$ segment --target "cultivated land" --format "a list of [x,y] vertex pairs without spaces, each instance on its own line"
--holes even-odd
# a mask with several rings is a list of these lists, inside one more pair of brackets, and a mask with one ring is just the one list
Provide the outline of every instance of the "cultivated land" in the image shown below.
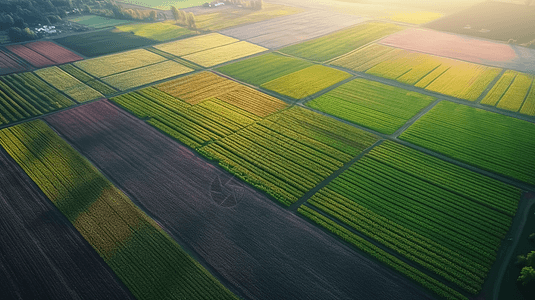
[[529,74],[522,73],[510,70],[507,70],[485,97],[482,99],[481,103],[487,105],[495,106],[499,108],[515,112],[519,112],[530,116],[535,116],[535,97],[534,76]]
[[37,70],[34,73],[40,77],[45,81],[54,87],[63,92],[67,95],[73,99],[78,102],[83,102],[93,100],[104,96],[99,92],[72,76],[58,67],[55,66]]
[[0,144],[30,177],[41,190],[68,220],[81,234],[137,299],[205,299],[209,298],[226,299],[237,299],[234,295],[225,288],[194,260],[151,219],[130,201],[130,199],[114,186],[92,165],[61,138],[40,119],[5,129],[0,131]]
[[73,22],[93,28],[98,29],[109,27],[112,27],[129,23],[133,21],[125,20],[121,20],[94,15],[86,15],[84,16],[68,19],[69,21]]
[[355,79],[325,94],[306,103],[307,106],[346,120],[369,128],[385,134],[392,134],[416,114],[435,100],[435,98],[428,96],[364,79]]
[[165,23],[161,22],[159,23],[137,24],[132,24],[117,26],[116,29],[125,32],[133,32],[137,36],[143,37],[158,41],[165,41],[178,38],[185,35],[192,35],[195,33],[189,29],[178,26],[171,23]]
[[[3,299],[36,299],[40,298],[55,299],[75,298],[80,299],[135,299],[88,243],[47,198],[43,196],[28,177],[9,157],[2,149],[0,151],[0,229],[3,233],[0,237],[1,248],[0,263],[0,274],[5,279],[0,286],[0,291]],[[32,286],[30,288],[19,288],[24,286]]]
[[438,56],[446,57],[503,68],[512,69],[519,71],[535,73],[535,49],[529,49],[512,45],[452,34],[423,29],[412,28],[384,38],[379,43],[383,45],[426,53]]
[[535,157],[535,141],[529,137],[535,135],[535,124],[498,114],[450,102],[442,101],[429,112],[417,121],[400,135],[401,139],[443,154],[466,163],[520,180],[533,185],[535,181],[533,170],[535,166],[535,160],[529,158]]
[[230,36],[272,49],[278,48],[310,39],[321,36],[364,21],[363,19],[353,16],[322,11],[310,11],[293,15],[276,18],[272,20],[264,21],[220,31],[223,34]]
[[0,49],[0,75],[9,74],[9,73],[25,71],[27,68],[24,63],[24,61],[20,58],[9,52],[2,49]]
[[[310,225],[302,219],[276,205],[266,197],[196,156],[192,151],[172,141],[104,101],[99,101],[49,117],[47,121],[85,156],[92,161],[119,187],[134,199],[176,238],[198,255],[198,259],[209,266],[239,295],[251,299],[283,299],[290,295],[297,299],[429,299],[418,290],[404,284],[401,279],[338,243],[335,239]],[[216,204],[217,193],[210,193],[210,187],[218,177],[222,183],[230,181],[227,187],[235,186],[236,196],[240,201],[238,205],[228,208]]]
[[403,27],[394,24],[370,22],[356,26],[306,42],[294,45],[281,49],[280,52],[299,57],[315,61],[323,62],[334,58],[358,48],[376,40],[404,29]]
[[377,44],[373,44],[332,61],[331,64],[353,70],[394,80],[435,92],[471,101],[476,101],[488,86],[500,73],[501,69],[440,57],[386,46]]
[[375,148],[307,201],[312,206],[304,206],[299,210],[302,214],[368,253],[417,281],[427,288],[448,299],[468,299],[457,291],[397,259],[330,220],[318,211],[335,218],[355,230],[448,282],[457,288],[474,295],[479,292],[486,276],[495,259],[500,242],[508,230],[520,198],[520,190],[413,150],[388,141]]
[[37,42],[22,44],[5,46],[7,49],[23,59],[33,66],[38,68],[57,64],[61,64],[81,60],[81,57],[68,50],[49,41],[41,41]]

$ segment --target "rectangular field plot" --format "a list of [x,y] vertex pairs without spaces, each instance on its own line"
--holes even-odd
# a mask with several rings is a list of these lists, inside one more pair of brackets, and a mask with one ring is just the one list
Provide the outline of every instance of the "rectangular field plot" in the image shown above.
[[56,66],[52,66],[54,67],[50,67],[34,71],[34,73],[53,86],[59,90],[62,91],[70,97],[78,102],[83,102],[93,100],[104,96],[102,94],[64,71]]
[[8,74],[10,73],[19,72],[27,70],[28,69],[24,66],[24,62],[21,59],[10,53],[1,49],[0,50],[0,75]]
[[300,70],[313,65],[313,64],[307,61],[293,58],[276,53],[269,53],[263,55],[251,58],[220,67],[217,70],[236,79],[258,86],[275,79]]
[[371,45],[360,50],[334,60],[331,64],[349,69],[382,77],[447,95],[471,101],[475,101],[501,71],[501,69],[445,58],[437,57],[431,55],[393,48],[381,45]]
[[3,125],[40,115],[70,106],[75,103],[53,88],[34,74],[29,72],[0,77],[0,124]]
[[106,96],[113,94],[117,92],[117,90],[102,82],[85,72],[71,64],[65,64],[58,67],[75,78],[96,90]]
[[68,19],[68,21],[73,22],[93,28],[98,29],[131,23],[133,21],[125,20],[121,20],[109,18],[104,17],[95,15],[87,15],[79,17]]
[[332,34],[309,41],[287,47],[280,50],[280,52],[308,59],[315,61],[322,62],[329,60],[356,49],[378,39],[404,29],[403,27],[388,23],[381,23],[371,22],[352,27]]
[[122,91],[141,86],[172,77],[194,71],[194,70],[173,61],[163,61],[165,62],[157,63],[152,65],[105,77],[102,78],[103,81],[112,86]]
[[194,37],[168,43],[158,45],[153,47],[157,49],[179,57],[190,54],[234,43],[239,42],[237,39],[216,33],[210,33],[210,34]]
[[296,99],[300,99],[316,93],[332,85],[351,77],[352,75],[348,73],[320,65],[314,65],[286,75],[265,83],[261,85],[262,87],[290,97]]
[[173,39],[186,35],[194,34],[193,32],[186,28],[181,27],[167,22],[160,22],[156,23],[140,23],[117,26],[116,29],[125,32],[133,32],[137,36],[143,37],[158,41],[165,41]]
[[318,184],[361,152],[376,142],[377,137],[358,129],[302,108],[294,107],[272,115],[261,121],[225,138],[216,141],[200,149],[200,153],[210,159],[218,161],[221,166],[236,176],[271,195],[285,205],[289,206]]
[[0,149],[0,225],[0,241],[2,252],[0,256],[0,273],[3,278],[9,278],[9,283],[0,285],[0,292],[3,299],[97,299],[101,298],[118,299],[134,299],[101,258],[53,204],[34,187],[30,179],[2,149]]
[[317,37],[360,23],[363,19],[353,16],[325,11],[310,11],[288,16],[280,17],[275,19],[237,27],[221,31],[221,33],[230,36],[272,49],[278,48]]
[[126,71],[152,64],[153,64],[167,60],[165,58],[144,49],[131,50],[132,51],[95,58],[74,63],[75,66],[92,75],[99,78]]
[[480,103],[487,105],[496,106],[499,108],[521,113],[526,115],[535,116],[535,85],[533,75],[518,72],[511,70],[507,70]]
[[25,44],[12,45],[6,46],[7,49],[23,59],[35,67],[39,68],[52,65],[66,63],[84,59],[83,58],[64,48],[48,41],[41,41],[39,42],[33,42]]
[[[370,152],[322,189],[300,208],[300,212],[352,244],[414,280],[435,293],[447,299],[468,299],[458,292],[463,291],[473,295],[478,294],[490,269],[496,258],[496,253],[512,222],[521,194],[519,189],[395,143],[387,141]],[[341,226],[323,214],[333,218],[374,241],[380,248]],[[415,267],[411,266],[381,249],[385,248],[411,262]],[[447,284],[442,283],[427,275],[422,270],[432,273]]]
[[90,33],[71,35],[54,40],[58,43],[83,55],[90,57],[94,57],[124,51],[155,44],[158,41],[138,36],[130,32],[122,32],[118,30],[102,30],[104,31],[88,32]]
[[[131,202],[129,198],[107,180],[100,172],[42,121],[37,120],[5,129],[0,131],[0,144],[22,168],[44,193],[74,226],[115,273],[137,299],[209,299],[213,297],[217,299],[237,299],[234,295],[224,287],[207,271],[194,260],[151,219]],[[169,284],[170,279],[174,284]]]
[[442,101],[430,111],[403,132],[400,138],[409,142],[443,154],[468,164],[517,179],[535,186],[535,175],[533,171],[535,167],[535,140],[531,137],[535,136],[535,124],[506,116],[446,101]]
[[306,105],[310,107],[343,119],[369,128],[385,134],[392,134],[411,118],[424,108],[435,100],[435,98],[428,96],[364,79],[359,78],[342,85],[327,93],[306,103]]
[[190,54],[182,57],[182,58],[190,61],[204,67],[211,67],[219,64],[237,59],[259,53],[269,50],[265,48],[243,41],[238,42],[203,51]]

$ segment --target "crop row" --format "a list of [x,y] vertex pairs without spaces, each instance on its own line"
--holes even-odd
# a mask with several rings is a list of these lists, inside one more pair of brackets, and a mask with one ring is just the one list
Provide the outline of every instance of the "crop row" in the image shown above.
[[8,74],[10,73],[24,71],[27,69],[23,64],[23,62],[12,54],[6,51],[0,49],[0,75]]
[[45,81],[59,90],[63,92],[78,102],[83,102],[93,100],[104,96],[101,93],[93,89],[84,83],[57,67],[53,66],[54,67],[50,67],[34,71],[34,73],[40,77]]
[[535,125],[529,122],[482,110],[454,103],[443,101],[407,129],[399,138],[472,165],[497,173],[505,175],[535,185],[535,176],[533,172],[535,165],[535,160],[528,158],[535,157],[535,141],[531,138],[535,133]]
[[416,114],[436,99],[428,96],[364,79],[359,78],[345,84],[305,104],[310,107],[354,123],[364,126],[385,134],[392,134]]
[[21,73],[0,77],[0,124],[6,124],[42,114],[70,106],[75,103],[50,86],[32,73]]
[[102,94],[107,96],[113,94],[117,92],[115,89],[104,83],[92,76],[71,64],[65,64],[58,67],[75,78],[89,86]]
[[351,244],[385,264],[408,277],[414,280],[429,290],[446,299],[459,300],[466,300],[467,298],[458,292],[417,269],[413,267],[361,237],[348,230],[335,222],[303,204],[297,211],[317,224],[325,228],[345,241]]
[[533,75],[526,74],[511,70],[507,70],[481,102],[482,104],[496,106],[499,108],[516,112],[520,111],[520,113],[532,116],[535,116],[535,96],[534,79]]
[[137,299],[236,299],[234,295],[224,287],[220,283],[195,261],[152,220],[131,202],[129,198],[114,186],[86,160],[47,126],[44,122],[37,120],[0,131],[0,143],[45,194],[67,218],[111,268]]
[[[374,149],[312,197],[308,202],[316,208],[393,251],[462,289],[473,294],[477,294],[494,260],[501,241],[510,227],[520,196],[520,190],[434,158],[428,159],[425,154],[388,141]],[[511,211],[497,210],[496,208],[508,207]],[[499,206],[504,202],[510,206]],[[466,191],[467,187],[475,191]],[[459,174],[451,173],[460,170]]]
[[380,38],[402,30],[403,27],[393,24],[388,23],[371,22],[362,24],[332,34],[309,41],[286,47],[280,50],[280,52],[320,62],[323,62],[341,55],[363,46]]
[[374,44],[333,61],[332,64],[346,68],[386,78],[447,95],[471,101],[475,101],[501,71],[501,69],[445,58]]

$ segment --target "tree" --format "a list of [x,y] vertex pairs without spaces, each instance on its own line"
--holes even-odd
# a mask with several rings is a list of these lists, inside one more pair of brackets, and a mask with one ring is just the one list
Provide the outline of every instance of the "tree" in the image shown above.
[[172,6],[171,7],[171,11],[175,20],[175,22],[178,22],[179,18],[180,20],[180,15],[179,11],[176,7]]
[[11,41],[16,42],[20,42],[35,39],[37,38],[37,35],[27,27],[23,29],[22,29],[18,27],[12,27],[8,29],[8,35]]
[[522,282],[522,285],[525,286],[535,281],[535,270],[530,266],[526,266],[528,267],[524,267],[521,271],[521,275],[518,277],[517,281]]
[[153,11],[150,11],[150,18],[154,21],[158,20],[157,19],[157,14],[155,10],[151,10]]
[[187,16],[185,12],[181,10],[179,10],[179,20],[182,25],[187,25]]
[[192,29],[196,29],[195,17],[193,13],[191,12],[190,11],[187,15],[187,20],[186,18],[187,23],[187,26]]

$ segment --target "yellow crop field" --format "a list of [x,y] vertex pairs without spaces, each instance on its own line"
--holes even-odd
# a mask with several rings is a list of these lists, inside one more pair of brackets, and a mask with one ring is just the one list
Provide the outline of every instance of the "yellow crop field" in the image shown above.
[[334,84],[351,77],[351,74],[345,72],[319,65],[314,65],[278,78],[261,85],[264,88],[272,90],[276,92],[296,99],[300,99],[320,91]]
[[529,91],[533,81],[533,77],[534,76],[522,73],[519,73],[514,80],[500,100],[497,106],[499,108],[516,112],[520,109]]
[[217,65],[222,63],[251,55],[262,52],[269,49],[243,41],[215,48],[214,48],[181,57],[197,64],[205,67],[209,67]]
[[340,57],[336,58],[330,62],[330,64],[348,69],[359,72],[364,72],[381,62],[396,56],[404,50],[381,45],[379,44],[372,44],[356,51],[350,52],[347,54]]
[[482,100],[481,103],[484,104],[494,106],[496,105],[505,93],[515,78],[518,72],[511,70],[507,70],[503,75],[487,94]]
[[194,105],[208,99],[217,97],[233,90],[238,89],[241,85],[231,80],[229,80],[210,72],[202,72],[200,73],[180,78],[163,83],[156,86],[156,88],[168,94],[185,101],[186,102]]
[[159,22],[157,23],[134,23],[120,26],[116,26],[116,29],[123,32],[133,32],[135,35],[159,41],[165,41],[177,38],[184,35],[193,34],[193,32],[188,29],[175,25],[170,22]]
[[143,49],[138,49],[122,53],[109,55],[101,57],[85,60],[74,63],[79,68],[94,76],[99,78],[126,71],[167,60],[163,57]]
[[122,73],[109,76],[102,79],[102,80],[110,85],[123,91],[132,88],[137,87],[175,76],[187,73],[194,70],[173,61],[166,61],[163,62],[137,69]]
[[54,67],[50,67],[34,71],[34,73],[40,77],[45,81],[56,88],[62,91],[70,97],[78,102],[83,102],[93,100],[104,96],[99,92],[90,87],[85,84],[56,66],[52,66]]
[[520,111],[521,114],[525,114],[531,116],[535,116],[535,80],[532,84],[531,89],[525,100],[525,101]]
[[240,41],[234,38],[223,35],[216,33],[212,33],[210,34],[193,37],[181,40],[154,46],[157,49],[168,53],[177,56],[182,56],[209,49],[214,48],[233,43]]
[[288,106],[286,103],[278,99],[251,88],[243,86],[237,89],[217,97],[221,100],[260,117],[265,117],[273,113]]

